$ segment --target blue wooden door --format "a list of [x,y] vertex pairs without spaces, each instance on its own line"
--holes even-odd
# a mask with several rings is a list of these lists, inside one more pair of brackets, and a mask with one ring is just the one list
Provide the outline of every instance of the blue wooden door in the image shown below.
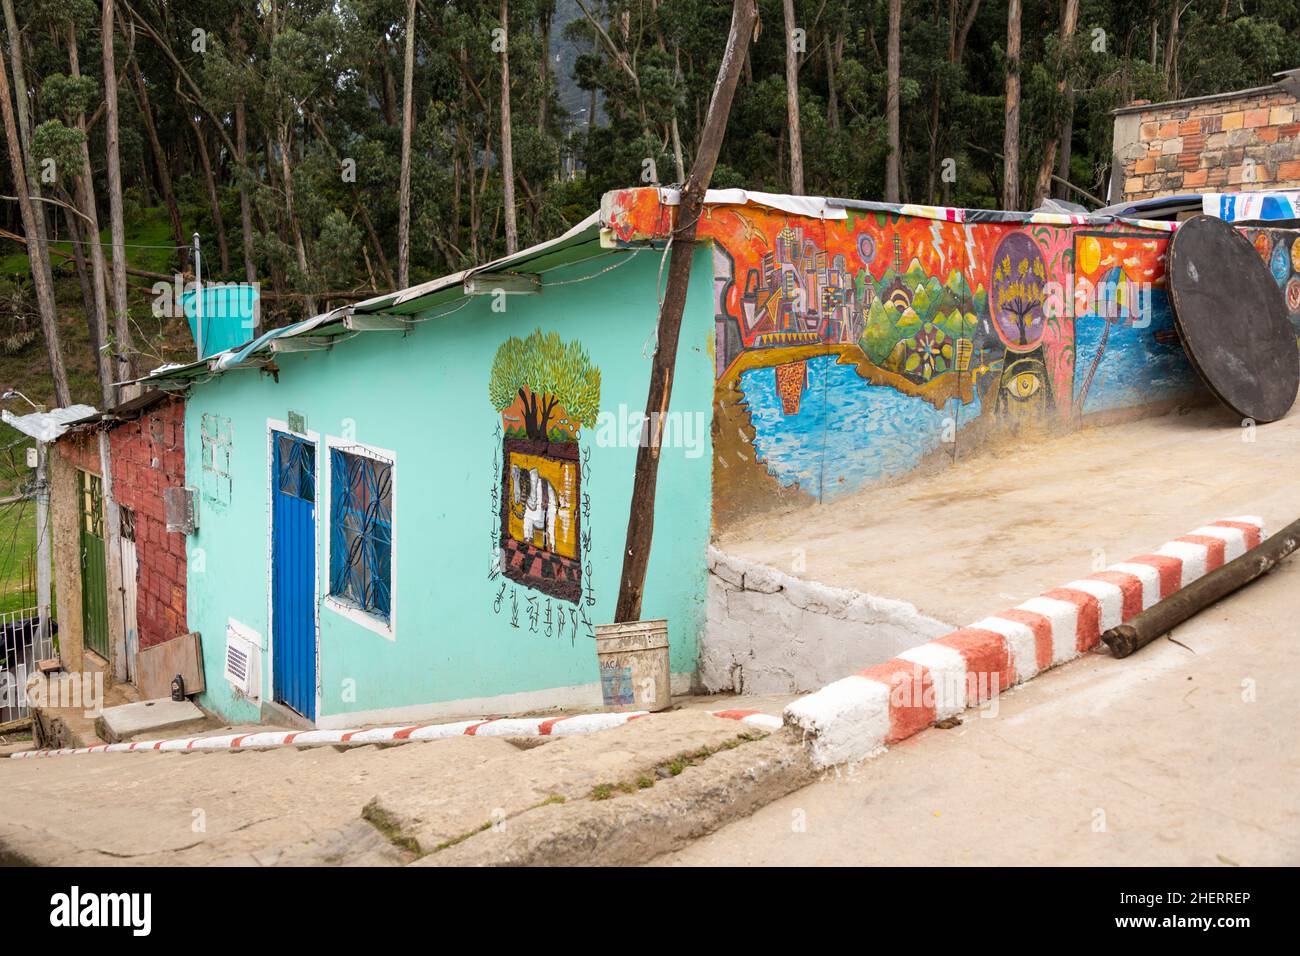
[[316,445],[287,433],[273,432],[272,543],[272,573],[273,697],[313,721],[316,715]]

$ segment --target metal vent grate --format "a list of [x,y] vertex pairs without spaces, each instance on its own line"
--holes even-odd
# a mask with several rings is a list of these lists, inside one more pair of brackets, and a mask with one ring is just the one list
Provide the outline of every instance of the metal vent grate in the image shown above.
[[245,650],[233,642],[227,645],[226,669],[231,681],[242,686],[246,684],[249,659]]
[[238,693],[251,698],[260,697],[259,645],[243,634],[247,629],[235,626],[233,622],[227,626],[224,668],[224,677]]

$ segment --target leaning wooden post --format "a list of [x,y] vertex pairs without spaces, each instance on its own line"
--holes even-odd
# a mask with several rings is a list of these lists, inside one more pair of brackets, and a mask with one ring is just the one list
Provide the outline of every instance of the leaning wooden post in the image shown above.
[[637,457],[620,588],[615,613],[615,624],[639,620],[653,531],[657,471],[664,418],[670,402],[677,347],[694,253],[697,224],[703,210],[705,195],[718,158],[740,72],[757,15],[755,0],[735,0],[729,36],[705,121],[698,152],[682,194],[670,242],[671,248],[667,284],[658,320],[657,345],[653,360],[646,409]]

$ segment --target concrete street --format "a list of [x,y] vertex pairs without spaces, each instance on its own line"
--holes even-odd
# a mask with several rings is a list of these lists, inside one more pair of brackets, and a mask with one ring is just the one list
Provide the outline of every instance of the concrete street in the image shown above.
[[[953,729],[929,729],[865,763],[816,776],[790,729],[766,737],[701,711],[751,707],[779,715],[789,696],[677,700],[680,709],[593,736],[544,741],[463,738],[393,747],[205,754],[105,754],[0,763],[0,860],[72,864],[402,864],[654,862],[661,865],[812,864],[1300,864],[1300,646],[1299,556],[1124,662],[1103,651],[1055,669],[1000,697],[995,715],[968,714]],[[794,516],[769,518],[721,541],[723,549],[791,571],[791,554],[802,549],[804,577],[905,600],[957,627],[1108,564],[1143,553],[1210,520],[1242,514],[1261,514],[1272,533],[1297,516],[1294,475],[1300,474],[1300,414],[1249,433],[1217,406],[1030,443],[886,490],[874,489]]]
[[996,718],[966,713],[963,725],[950,730],[931,728],[855,768],[842,769],[657,862],[661,865],[1233,865],[1300,864],[1300,642],[1300,563],[1294,559],[1124,661],[1100,652],[1047,673],[1001,697]]
[[1189,411],[1051,437],[1031,435],[889,488],[872,488],[819,507],[750,522],[719,539],[721,550],[811,580],[910,602],[925,613],[957,628],[1103,566],[1143,553],[1206,522],[1239,514],[1264,515],[1269,534],[1298,516],[1294,480],[1300,473],[1300,409],[1269,425],[1248,428],[1218,403]]

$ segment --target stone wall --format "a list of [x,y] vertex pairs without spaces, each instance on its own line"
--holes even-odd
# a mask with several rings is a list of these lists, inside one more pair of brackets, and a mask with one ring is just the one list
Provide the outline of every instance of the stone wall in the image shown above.
[[1129,107],[1116,112],[1114,168],[1111,202],[1132,201],[1179,193],[1247,191],[1300,187],[1300,107],[1295,96],[1280,87],[1263,87],[1220,96]]
[[910,603],[827,586],[790,576],[770,567],[752,563],[709,547],[707,622],[700,650],[698,678],[706,691],[754,694],[797,693],[814,690],[857,670],[891,659],[900,652],[952,631],[954,627],[920,613]]

